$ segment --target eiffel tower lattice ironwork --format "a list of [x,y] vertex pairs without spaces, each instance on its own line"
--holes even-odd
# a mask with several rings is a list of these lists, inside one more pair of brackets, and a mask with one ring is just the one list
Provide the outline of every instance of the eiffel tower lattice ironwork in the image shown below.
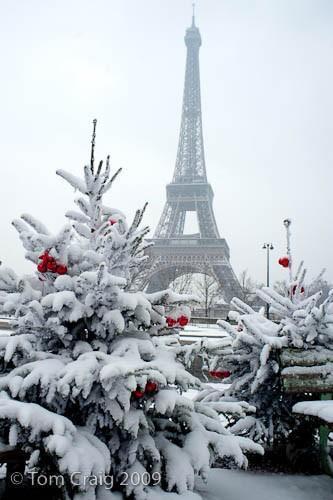
[[[204,273],[213,276],[219,284],[225,301],[229,302],[233,296],[241,296],[241,288],[229,262],[230,255],[227,243],[219,234],[212,206],[213,192],[211,185],[207,182],[202,126],[199,62],[199,51],[201,44],[201,37],[193,14],[191,27],[186,30],[185,39],[187,50],[185,80],[180,135],[175,169],[172,182],[166,186],[167,198],[165,206],[152,240],[154,245],[147,249],[149,257],[148,274],[145,281],[148,293],[165,288],[178,276],[189,273]],[[187,212],[196,212],[199,232],[195,234],[188,235],[184,234],[185,222]]]

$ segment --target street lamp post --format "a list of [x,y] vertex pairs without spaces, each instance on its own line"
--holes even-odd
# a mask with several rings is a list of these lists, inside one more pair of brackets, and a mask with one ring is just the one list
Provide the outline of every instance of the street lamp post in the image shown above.
[[[270,285],[270,270],[269,265],[270,251],[274,249],[273,244],[271,243],[264,243],[263,248],[264,249],[266,250],[266,282],[267,287],[271,286]],[[269,318],[269,305],[267,302],[266,307],[266,316],[268,320]]]

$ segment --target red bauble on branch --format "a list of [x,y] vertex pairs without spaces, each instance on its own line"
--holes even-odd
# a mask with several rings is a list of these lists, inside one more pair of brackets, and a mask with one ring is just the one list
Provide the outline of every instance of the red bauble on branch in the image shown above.
[[50,256],[48,250],[45,251],[45,252],[38,257],[42,262],[38,264],[37,268],[39,272],[44,273],[48,271],[49,269],[50,263],[54,261],[53,257]]
[[289,264],[290,262],[288,257],[283,257],[279,259],[278,262],[281,266],[285,268],[289,267]]
[[47,272],[47,264],[43,262],[38,264],[37,268],[40,273],[44,273]]
[[148,381],[145,388],[145,392],[146,394],[151,395],[155,394],[157,391],[158,387],[157,383],[156,383],[152,381]]
[[43,264],[46,265],[47,265],[48,262],[50,258],[48,251],[47,250],[44,252],[45,253],[41,255],[37,258],[41,259]]
[[176,325],[177,321],[177,320],[171,317],[166,317],[166,321],[169,328],[171,328]]
[[189,321],[189,320],[185,315],[181,315],[178,319],[178,322],[181,327],[183,327],[187,325]]
[[209,371],[210,376],[217,379],[221,379],[228,378],[231,374],[232,373],[228,370],[212,370],[214,371]]
[[172,309],[173,310],[168,310],[168,316],[165,317],[166,321],[167,324],[169,328],[175,327],[179,327],[183,328],[189,323],[191,316],[191,311],[189,307],[184,305],[177,305],[177,306]]
[[47,263],[47,270],[51,272],[56,272],[57,266],[57,264],[54,258],[50,258],[48,262]]
[[60,275],[63,275],[67,273],[67,266],[63,265],[58,265],[56,266],[56,270],[55,272]]
[[49,272],[56,273],[61,275],[67,273],[67,267],[64,265],[60,264],[56,262],[55,258],[50,255],[48,250],[46,250],[43,254],[38,257],[43,261],[37,265],[37,269],[40,273],[44,273]]
[[137,388],[136,390],[132,392],[132,395],[134,399],[140,399],[144,396],[144,392],[141,388]]
[[149,396],[153,396],[158,390],[158,386],[156,382],[148,380],[147,382],[144,390],[138,386],[136,390],[132,392],[132,397],[137,400],[143,398],[146,394],[149,398]]

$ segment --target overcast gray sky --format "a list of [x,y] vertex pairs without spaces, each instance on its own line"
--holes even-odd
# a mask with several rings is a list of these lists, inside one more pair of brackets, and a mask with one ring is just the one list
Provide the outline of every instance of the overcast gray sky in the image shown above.
[[[155,229],[165,200],[165,185],[172,179],[178,138],[186,52],[183,37],[191,19],[191,0],[0,0],[0,35],[2,76],[0,80],[1,118],[0,128],[1,162],[0,222],[1,238],[0,259],[21,272],[33,268],[24,261],[22,248],[10,221],[25,211],[37,216],[55,230],[63,226],[65,210],[72,208],[73,192],[54,172],[59,167],[77,174],[88,160],[92,118],[98,117],[97,158],[102,158],[110,151],[114,168],[125,168],[106,203],[118,207],[131,217],[137,208],[150,201],[145,222]],[[215,193],[214,208],[221,235],[227,239],[231,250],[231,262],[237,274],[246,267],[256,280],[265,280],[265,255],[261,247],[264,241],[274,242],[272,273],[274,279],[283,279],[286,273],[275,261],[286,252],[282,222],[286,216],[292,219],[294,258],[305,260],[311,276],[317,275],[323,266],[327,267],[326,278],[333,280],[332,250],[333,246],[331,196],[333,185],[332,163],[333,157],[332,125],[333,107],[333,1],[328,0],[197,0],[197,21],[203,40],[200,55],[203,119],[207,172]]]

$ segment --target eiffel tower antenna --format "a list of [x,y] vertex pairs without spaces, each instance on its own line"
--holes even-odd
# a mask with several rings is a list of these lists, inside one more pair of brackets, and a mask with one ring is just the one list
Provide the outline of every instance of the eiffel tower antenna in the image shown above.
[[[213,190],[207,179],[202,126],[199,54],[202,41],[199,29],[195,24],[195,4],[192,4],[192,24],[186,31],[184,39],[187,51],[182,111],[176,162],[172,182],[166,186],[167,199],[152,241],[155,244],[146,251],[150,258],[147,282],[149,292],[167,288],[174,279],[182,274],[195,273],[211,274],[220,285],[226,302],[242,294],[240,286],[229,262],[230,253],[226,240],[220,237],[213,209]],[[188,212],[196,213],[199,233],[191,234],[184,234],[186,216]]]

